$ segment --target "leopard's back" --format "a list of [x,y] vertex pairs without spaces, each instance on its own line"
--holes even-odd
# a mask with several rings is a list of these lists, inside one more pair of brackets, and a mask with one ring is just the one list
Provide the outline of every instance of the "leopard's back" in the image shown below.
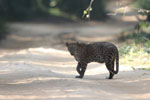
[[[87,63],[94,62],[105,63],[106,66],[110,73],[110,75],[109,79],[112,79],[113,75],[118,73],[119,69],[119,53],[117,48],[114,44],[107,42],[97,42],[95,43],[89,44],[87,47],[87,51],[86,51],[87,53],[85,57],[87,58]],[[116,72],[114,69],[114,64],[116,60]]]
[[113,44],[108,42],[98,42],[94,43],[87,45],[87,52],[86,50],[87,54],[88,62],[94,62],[92,61],[97,62],[98,62],[102,63],[106,61],[105,60],[109,59],[107,58],[115,59],[115,56],[118,51],[117,47]]

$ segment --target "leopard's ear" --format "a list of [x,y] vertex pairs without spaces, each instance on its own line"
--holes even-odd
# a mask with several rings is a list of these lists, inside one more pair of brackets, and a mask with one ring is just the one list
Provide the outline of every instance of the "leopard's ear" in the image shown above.
[[84,47],[86,44],[78,42],[77,43],[76,42],[77,46],[82,47]]
[[82,47],[82,43],[78,42],[76,42],[77,46]]
[[80,43],[78,42],[74,43],[78,46],[80,46]]

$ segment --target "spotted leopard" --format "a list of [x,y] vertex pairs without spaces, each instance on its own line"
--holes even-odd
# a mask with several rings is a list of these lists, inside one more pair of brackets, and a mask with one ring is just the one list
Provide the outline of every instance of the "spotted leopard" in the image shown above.
[[[68,49],[68,50],[73,57],[74,55],[75,60],[79,63],[78,64],[76,69],[79,74],[80,75],[75,77],[78,78],[83,78],[84,76],[84,74],[86,70],[88,63],[92,62],[105,63],[106,66],[109,72],[109,76],[108,79],[113,79],[114,74],[117,74],[119,70],[119,53],[117,48],[114,44],[107,42],[97,42],[89,44],[74,42],[76,43],[66,43],[66,45]],[[116,72],[114,69],[114,64],[116,60]]]

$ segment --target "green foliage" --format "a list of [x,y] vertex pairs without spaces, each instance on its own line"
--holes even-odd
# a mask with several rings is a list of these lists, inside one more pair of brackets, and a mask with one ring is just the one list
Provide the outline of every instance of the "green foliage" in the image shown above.
[[[83,13],[87,13],[87,10],[85,10],[88,6],[90,2],[90,0],[58,0],[58,2],[57,7],[59,8],[63,11],[67,13],[75,15],[81,18],[83,14]],[[100,19],[104,18],[105,15],[106,17],[106,12],[105,7],[107,0],[95,0],[92,6],[92,10],[93,9],[91,13],[91,18],[94,19]]]
[[90,16],[90,14],[92,10],[92,7],[88,7],[87,9],[83,11],[83,15],[82,18],[86,17],[84,18],[89,19],[90,19],[91,14]]
[[141,68],[138,70],[143,70],[150,71],[150,68]]
[[150,40],[146,41],[145,41],[144,45],[143,43],[138,43],[138,44],[133,41],[127,42],[124,44],[123,44],[119,47],[119,51],[121,58],[120,62],[123,64],[126,64],[131,66],[135,66],[144,65],[142,66],[146,65],[150,65],[150,61],[149,63],[150,57]]
[[91,0],[90,4],[89,4],[88,8],[83,11],[83,15],[82,18],[90,19],[91,14],[90,16],[90,14],[92,10],[92,5],[94,1],[95,0]]
[[129,34],[126,38],[126,42],[128,39],[129,43],[128,43],[123,46],[121,46],[120,50],[120,54],[123,55],[128,55],[129,54],[141,52],[141,51],[146,53],[150,54],[150,34],[142,33],[138,34],[140,33],[136,34]]
[[130,31],[127,31],[122,34],[125,34],[121,36],[123,40],[124,44],[122,44],[119,48],[119,52],[122,59],[121,58],[121,63],[123,64],[127,64],[131,66],[137,66],[141,65],[145,66],[149,65],[148,66],[150,65],[149,59],[150,61],[150,23],[146,21],[142,21],[144,22],[139,23],[136,28]]
[[134,29],[134,30],[130,32],[125,32],[127,33],[124,37],[124,42],[126,43],[119,48],[120,54],[122,56],[124,56],[128,58],[128,61],[131,57],[131,59],[135,59],[135,57],[139,58],[139,56],[141,60],[146,58],[149,59],[150,53],[150,24],[147,22],[142,22],[138,24],[138,32],[137,29]]
[[123,45],[123,46],[119,48],[119,50],[120,56],[127,55],[128,55],[131,50],[132,47],[129,45]]
[[137,2],[138,7],[141,8],[148,10],[150,10],[150,5],[149,7],[150,3],[150,0],[136,0]]

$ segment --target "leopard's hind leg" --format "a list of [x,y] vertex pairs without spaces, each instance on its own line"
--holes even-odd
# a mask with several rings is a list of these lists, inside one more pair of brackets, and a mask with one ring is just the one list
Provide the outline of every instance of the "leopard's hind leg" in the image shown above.
[[114,73],[114,61],[108,60],[109,61],[105,62],[107,68],[109,72],[109,77],[105,77],[108,79],[113,79]]

